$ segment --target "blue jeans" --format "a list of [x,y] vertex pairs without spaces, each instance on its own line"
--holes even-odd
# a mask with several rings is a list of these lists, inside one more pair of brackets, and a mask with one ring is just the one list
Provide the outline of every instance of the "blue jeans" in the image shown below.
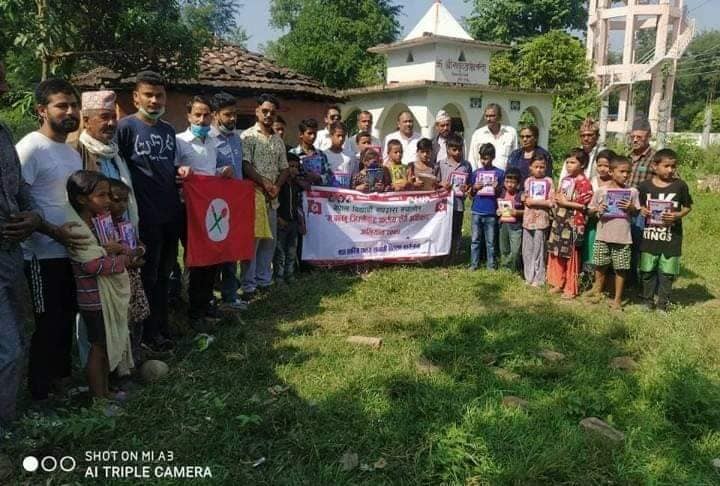
[[484,242],[486,253],[488,269],[495,269],[495,238],[497,222],[497,218],[492,215],[488,215],[472,214],[471,258],[471,267],[478,268],[480,261],[481,248]]

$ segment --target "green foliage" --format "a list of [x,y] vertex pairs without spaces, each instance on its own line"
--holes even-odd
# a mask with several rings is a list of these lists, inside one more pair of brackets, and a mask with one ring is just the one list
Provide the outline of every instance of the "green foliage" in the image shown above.
[[[720,102],[716,102],[711,105],[712,120],[711,127],[711,132],[716,132],[720,131]],[[695,132],[702,132],[704,127],[705,119],[705,110],[703,109],[696,114],[691,124],[690,129]]]
[[236,45],[245,46],[248,40],[248,35],[244,28],[238,25],[237,20],[242,5],[235,0],[181,0],[181,8],[183,20],[191,29],[194,33],[199,32],[204,36],[215,36],[231,42]]
[[676,131],[692,130],[696,116],[704,110],[707,96],[713,86],[715,86],[715,96],[720,92],[720,52],[717,48],[720,44],[720,30],[710,30],[701,33],[694,38],[678,64],[678,73],[673,98],[673,106],[672,113],[675,120]]
[[382,80],[384,61],[381,56],[367,53],[367,49],[375,45],[395,41],[399,32],[398,14],[401,8],[385,0],[273,0],[271,7],[271,25],[289,31],[267,47],[267,54],[283,65],[313,77],[333,88],[345,88],[376,83]]
[[587,18],[586,3],[575,0],[506,0],[502,1],[492,0],[474,0],[474,8],[472,14],[467,20],[470,34],[477,39],[485,41],[492,41],[509,43],[514,40],[527,39],[540,34],[544,34],[552,30],[578,29],[585,29]]

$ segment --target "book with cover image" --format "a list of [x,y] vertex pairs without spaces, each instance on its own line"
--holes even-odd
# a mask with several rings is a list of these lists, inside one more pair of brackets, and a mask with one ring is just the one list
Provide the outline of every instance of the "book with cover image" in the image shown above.
[[654,199],[647,199],[647,204],[650,215],[646,221],[648,225],[655,226],[666,226],[662,219],[662,214],[673,210],[673,202],[671,201]]
[[501,221],[505,219],[513,218],[512,214],[513,206],[513,202],[510,200],[499,198],[497,201],[500,212],[500,217]]
[[333,187],[340,188],[349,188],[351,180],[351,174],[344,172],[339,172],[335,171],[337,172],[333,172]]
[[495,171],[482,171],[482,170],[478,172],[477,181],[481,183],[482,187],[478,192],[478,195],[489,196],[495,196],[495,188],[493,187],[496,181],[496,175]]
[[108,213],[91,218],[98,239],[101,245],[107,244],[111,241],[117,241],[118,239],[112,219],[111,214]]
[[560,186],[560,191],[566,198],[571,199],[574,191],[574,177],[566,177],[562,179]]
[[382,182],[383,176],[383,171],[381,167],[369,167],[367,170],[367,180],[368,188],[369,192],[375,192],[375,186],[378,182]]
[[302,166],[305,172],[320,175],[322,171],[322,157],[318,154],[313,154],[302,158]]
[[430,173],[416,172],[416,176],[422,183],[422,187],[419,189],[425,191],[430,191],[435,190],[435,186],[437,182],[437,177]]
[[467,184],[467,179],[468,173],[461,171],[455,171],[450,174],[450,179],[453,190],[455,196],[460,197],[465,196],[461,189],[461,187]]
[[400,164],[398,165],[390,163],[389,168],[391,175],[392,183],[394,184],[400,182],[407,181],[407,166]]
[[545,180],[531,180],[529,185],[530,193],[530,198],[533,200],[546,200],[548,195],[548,186]]
[[119,236],[120,241],[125,244],[131,249],[137,248],[137,239],[135,229],[131,222],[128,221],[124,221],[117,224]]
[[631,199],[631,191],[628,189],[608,189],[606,195],[606,202],[607,208],[602,217],[606,219],[623,218],[628,214],[617,205],[622,201]]

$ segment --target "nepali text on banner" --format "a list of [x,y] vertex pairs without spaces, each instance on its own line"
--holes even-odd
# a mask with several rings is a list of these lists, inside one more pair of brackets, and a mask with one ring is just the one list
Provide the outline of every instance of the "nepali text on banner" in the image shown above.
[[367,194],[351,190],[314,186],[303,194],[303,208],[308,232],[303,238],[302,259],[311,263],[328,265],[370,261],[402,261],[423,260],[448,254],[450,250],[453,203],[452,194],[447,191],[377,193]]
[[252,259],[254,255],[255,190],[252,182],[248,181],[193,174],[183,181],[183,192],[186,200],[188,234],[185,258],[187,267],[208,266],[226,262],[233,262]]

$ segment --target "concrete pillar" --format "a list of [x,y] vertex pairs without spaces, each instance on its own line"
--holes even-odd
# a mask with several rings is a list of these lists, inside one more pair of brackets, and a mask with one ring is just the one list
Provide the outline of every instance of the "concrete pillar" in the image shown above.
[[[631,8],[626,16],[624,37],[623,60],[623,64],[633,64],[634,42],[635,20],[636,19]],[[629,5],[631,4],[633,0],[629,0]]]
[[648,117],[653,133],[657,133],[658,127],[660,106],[664,91],[663,73],[659,72],[653,77],[651,85],[650,102],[648,113]]

